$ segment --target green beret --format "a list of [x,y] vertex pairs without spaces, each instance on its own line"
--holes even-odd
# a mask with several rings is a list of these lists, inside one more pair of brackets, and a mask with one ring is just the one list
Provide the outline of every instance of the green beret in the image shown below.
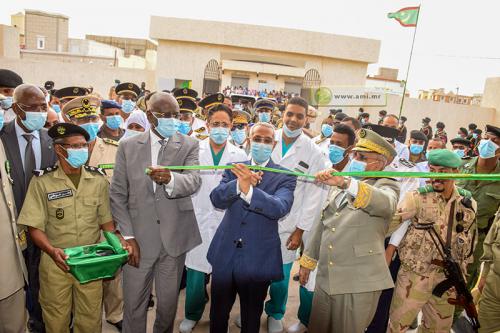
[[456,168],[461,167],[462,161],[458,155],[451,151],[446,149],[437,149],[429,151],[428,156],[428,162],[430,165],[443,166],[443,167]]

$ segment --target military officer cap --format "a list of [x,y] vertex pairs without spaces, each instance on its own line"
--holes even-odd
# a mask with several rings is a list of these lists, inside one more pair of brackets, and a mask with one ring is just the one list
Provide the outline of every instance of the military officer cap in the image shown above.
[[195,113],[197,106],[196,104],[191,98],[187,97],[180,97],[176,99],[179,105],[179,111],[182,113],[188,112],[189,113]]
[[353,151],[359,151],[374,152],[382,155],[389,159],[393,159],[397,154],[395,149],[386,139],[370,129],[363,128],[359,130],[358,135],[359,139],[356,145],[353,149]]
[[247,112],[238,107],[235,107],[233,110],[233,124],[247,124],[249,123],[251,119],[251,115]]
[[224,99],[224,95],[221,93],[215,93],[204,98],[197,104],[204,109],[209,109],[215,106],[223,103]]
[[141,89],[136,84],[129,82],[125,82],[117,85],[115,89],[115,94],[120,95],[124,93],[130,93],[136,96],[137,98],[141,93]]
[[177,99],[180,98],[188,98],[194,101],[195,101],[198,95],[198,92],[192,89],[188,88],[175,88],[172,92],[174,97]]
[[256,101],[253,106],[255,110],[256,111],[262,108],[265,108],[273,110],[275,108],[276,104],[274,101],[267,99],[263,98]]
[[15,88],[20,85],[24,83],[21,77],[16,73],[10,70],[6,69],[0,69],[0,87],[9,88]]
[[136,104],[139,109],[145,112],[147,108],[146,101],[146,96],[143,96],[139,97]]
[[91,95],[74,98],[63,106],[62,111],[69,119],[73,118],[77,119],[85,117],[94,116],[98,116],[98,109],[101,104],[100,100],[96,97]]
[[427,136],[422,132],[419,130],[412,130],[410,133],[410,138],[412,139],[426,141],[428,140]]
[[495,136],[500,137],[500,128],[492,125],[486,125],[486,134],[494,135]]
[[428,123],[427,124],[431,122],[431,119],[428,117],[426,117],[422,119],[423,124],[424,123]]
[[53,94],[56,97],[60,99],[70,99],[78,97],[87,95],[88,92],[87,92],[86,88],[81,87],[77,87],[71,86],[73,87],[67,87],[56,90]]
[[60,123],[53,126],[49,129],[48,134],[53,140],[61,139],[77,135],[82,135],[88,143],[90,137],[87,131],[83,128],[77,125],[70,123]]
[[373,131],[382,137],[388,142],[393,145],[399,133],[397,129],[385,126],[373,124],[366,124],[362,126],[362,128],[371,130]]
[[470,147],[471,141],[464,138],[458,137],[459,138],[454,138],[450,140],[451,144],[462,144]]
[[461,158],[458,155],[451,151],[446,149],[437,149],[429,151],[428,156],[428,161],[429,165],[441,166],[446,167],[453,168],[457,168],[461,166],[462,162]]
[[120,104],[113,100],[102,100],[101,103],[101,111],[103,111],[107,109],[122,109],[122,107]]
[[55,85],[54,81],[46,81],[44,85],[44,87],[47,91],[51,91],[54,87]]

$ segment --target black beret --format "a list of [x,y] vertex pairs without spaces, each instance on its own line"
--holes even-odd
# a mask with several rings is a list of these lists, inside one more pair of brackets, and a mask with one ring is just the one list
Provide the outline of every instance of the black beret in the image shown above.
[[379,114],[384,116],[387,115],[387,111],[386,110],[382,110],[378,112],[380,113]]
[[210,109],[210,108],[219,104],[222,104],[224,100],[224,95],[221,93],[216,93],[203,98],[198,104],[199,106],[205,109]]
[[335,114],[334,119],[337,120],[341,121],[347,117],[348,117],[348,115],[342,112],[339,112]]
[[136,84],[129,82],[123,82],[125,83],[120,83],[120,84],[116,86],[115,91],[116,94],[119,95],[123,93],[131,93],[135,95],[137,98],[141,93],[141,89]]
[[194,113],[197,108],[197,106],[193,99],[192,99],[189,97],[180,97],[176,99],[179,105],[180,109],[179,111],[182,113],[183,112],[189,112]]
[[432,120],[428,117],[426,117],[422,119],[422,122],[426,123],[430,123],[431,121]]
[[193,100],[196,100],[197,95],[198,97],[198,92],[192,89],[188,88],[175,88],[172,92],[174,97],[177,99],[180,98],[189,98]]
[[450,142],[452,145],[455,144],[462,144],[468,146],[470,146],[471,143],[472,142],[464,138],[458,137],[460,138],[454,138],[450,140]]
[[102,100],[101,103],[101,111],[108,109],[120,109],[121,111],[122,107],[121,104],[113,100]]
[[407,121],[407,117],[403,116],[402,115],[400,119],[404,122],[406,122]]
[[370,117],[370,114],[365,112],[360,115],[362,118],[369,117]]
[[474,123],[470,123],[468,126],[469,129],[476,129],[477,127],[478,126]]
[[486,125],[486,133],[489,134],[494,135],[498,137],[500,137],[500,128],[492,125]]
[[395,140],[399,133],[397,129],[385,126],[378,125],[372,124],[366,124],[362,126],[362,128],[371,130],[379,135],[383,138],[388,142],[392,144],[393,144]]
[[426,135],[422,132],[418,130],[412,130],[410,133],[410,138],[418,140],[421,140],[427,142],[428,139]]
[[56,90],[53,94],[56,97],[60,99],[70,98],[74,98],[87,95],[87,89],[82,87],[75,87],[71,86],[73,87],[67,87]]
[[90,137],[87,131],[83,128],[77,125],[70,123],[58,123],[50,128],[48,132],[49,136],[54,140],[68,137],[76,135],[83,135],[85,139],[88,143]]
[[52,90],[54,87],[55,83],[52,81],[46,81],[44,85],[44,88],[48,91]]
[[436,125],[437,128],[443,128],[444,129],[445,128],[445,124],[442,122],[437,122]]
[[462,127],[460,127],[459,131],[465,134],[468,134],[468,132],[466,128]]
[[10,70],[6,69],[0,69],[0,87],[9,88],[15,88],[20,85],[24,83],[21,77],[16,73]]

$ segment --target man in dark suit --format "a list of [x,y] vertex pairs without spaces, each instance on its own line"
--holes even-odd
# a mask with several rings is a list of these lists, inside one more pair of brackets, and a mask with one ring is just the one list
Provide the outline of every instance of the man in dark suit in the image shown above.
[[[6,124],[0,134],[6,153],[8,167],[12,183],[14,198],[18,214],[22,207],[29,184],[35,169],[42,169],[55,165],[56,159],[51,139],[48,135],[47,130],[43,128],[47,117],[48,106],[43,93],[36,85],[22,84],[14,90],[12,109],[17,116],[14,120]],[[24,253],[28,270],[28,277],[27,304],[30,315],[29,325],[32,332],[44,332],[41,309],[38,300],[39,283],[38,278],[38,269],[40,257],[40,249],[34,245],[28,236],[27,243],[27,248]]]
[[284,170],[270,159],[275,142],[273,125],[266,123],[257,123],[251,129],[251,161],[235,165],[234,169],[226,170],[218,187],[213,190],[210,196],[213,205],[219,209],[226,209],[226,213],[216,233],[208,251],[207,258],[213,268],[211,292],[210,331],[214,333],[227,331],[229,315],[237,293],[240,297],[242,332],[259,332],[260,320],[267,291],[272,280],[281,280],[283,276],[281,246],[278,230],[278,220],[288,214],[293,204],[293,195],[296,185],[296,178],[288,175],[268,172],[252,172],[247,165],[259,165]]

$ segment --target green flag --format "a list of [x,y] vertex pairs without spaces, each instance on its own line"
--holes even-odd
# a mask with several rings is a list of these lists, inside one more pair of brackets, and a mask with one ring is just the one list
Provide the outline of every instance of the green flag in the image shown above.
[[420,7],[405,7],[407,8],[403,8],[398,11],[394,13],[390,13],[388,14],[388,18],[393,18],[397,20],[402,26],[407,27],[416,27],[418,19],[419,11]]

